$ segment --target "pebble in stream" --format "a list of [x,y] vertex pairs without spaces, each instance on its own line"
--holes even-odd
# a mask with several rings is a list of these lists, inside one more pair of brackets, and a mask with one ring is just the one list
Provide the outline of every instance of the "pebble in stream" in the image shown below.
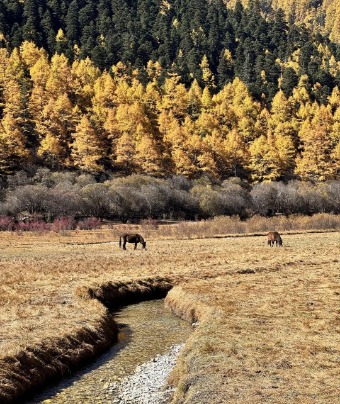
[[[119,342],[92,364],[74,375],[30,400],[27,404],[47,403],[56,404],[74,404],[127,403],[142,404],[146,403],[159,404],[166,401],[136,401],[137,399],[118,395],[124,393],[124,383],[132,383],[129,377],[142,377],[144,367],[151,363],[156,364],[168,360],[173,362],[163,370],[165,374],[174,365],[177,354],[175,354],[177,348],[170,348],[183,343],[188,338],[192,331],[191,325],[170,313],[164,306],[164,300],[159,300],[139,303],[125,307],[114,315],[120,329]],[[140,399],[147,400],[145,395]],[[141,383],[146,384],[146,379]],[[161,379],[156,376],[160,383]]]

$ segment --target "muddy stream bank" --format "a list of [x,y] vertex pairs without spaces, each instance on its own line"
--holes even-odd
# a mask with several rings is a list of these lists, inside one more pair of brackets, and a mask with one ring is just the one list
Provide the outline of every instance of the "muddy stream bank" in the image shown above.
[[127,306],[114,313],[114,317],[119,327],[119,341],[112,348],[93,363],[75,374],[69,378],[65,379],[55,386],[49,388],[25,403],[29,404],[45,402],[50,403],[97,403],[130,402],[121,399],[119,393],[119,385],[134,374],[137,366],[143,371],[143,364],[149,361],[162,362],[162,355],[168,354],[171,348],[186,341],[192,331],[191,324],[178,318],[164,307],[164,299],[143,302]]

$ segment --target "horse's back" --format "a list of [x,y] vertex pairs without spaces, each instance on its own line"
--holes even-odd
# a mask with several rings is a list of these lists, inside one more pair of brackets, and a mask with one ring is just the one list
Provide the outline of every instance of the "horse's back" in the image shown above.
[[275,241],[277,245],[282,245],[282,239],[280,235],[277,231],[270,231],[268,234],[268,244],[272,245]]
[[120,239],[126,240],[128,242],[138,242],[140,240],[140,236],[139,234],[129,233],[125,233],[120,236]]

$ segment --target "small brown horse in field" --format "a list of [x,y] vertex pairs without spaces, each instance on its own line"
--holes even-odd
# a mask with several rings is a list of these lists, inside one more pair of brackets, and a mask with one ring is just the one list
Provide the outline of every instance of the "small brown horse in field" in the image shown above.
[[119,241],[119,247],[123,249],[124,250],[126,250],[126,243],[133,243],[135,244],[134,248],[136,251],[137,247],[137,243],[141,243],[143,249],[146,249],[146,242],[142,236],[138,234],[131,234],[128,233],[121,235]]
[[283,244],[282,238],[281,237],[279,233],[275,231],[270,231],[268,234],[268,245],[272,247],[274,246],[274,243],[276,243],[276,246],[282,246]]

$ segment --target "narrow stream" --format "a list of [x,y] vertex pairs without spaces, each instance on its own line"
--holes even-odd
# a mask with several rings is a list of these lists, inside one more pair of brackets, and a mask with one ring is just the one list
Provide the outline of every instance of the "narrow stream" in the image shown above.
[[49,403],[72,403],[76,404],[83,403],[107,403],[112,402],[114,398],[113,393],[108,390],[109,383],[118,382],[128,375],[133,374],[136,366],[148,361],[157,355],[166,353],[172,346],[186,341],[192,331],[191,325],[170,313],[164,306],[163,299],[144,302],[125,307],[114,315],[120,329],[119,340],[109,351],[104,354],[94,363],[37,396],[26,404],[40,403],[44,402]]

